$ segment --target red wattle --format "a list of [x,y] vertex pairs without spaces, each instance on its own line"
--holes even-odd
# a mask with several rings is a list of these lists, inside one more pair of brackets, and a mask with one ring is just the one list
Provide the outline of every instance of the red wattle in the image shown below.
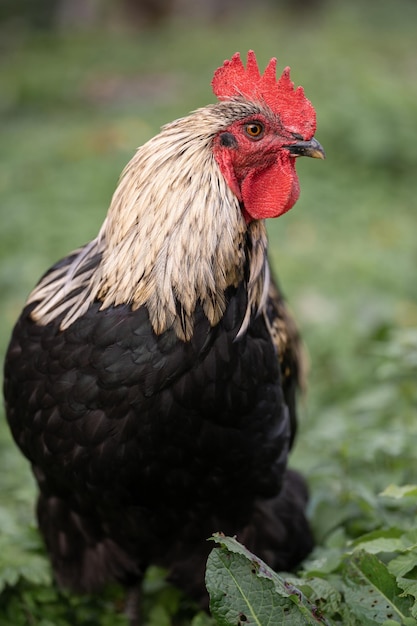
[[278,155],[277,160],[265,169],[254,169],[249,172],[241,183],[241,193],[247,221],[258,219],[277,217],[292,208],[299,196],[300,188],[297,174],[295,168],[295,159],[286,154]]

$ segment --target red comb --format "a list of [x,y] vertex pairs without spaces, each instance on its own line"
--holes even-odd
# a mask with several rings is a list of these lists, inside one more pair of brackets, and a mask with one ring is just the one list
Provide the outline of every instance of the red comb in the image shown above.
[[304,139],[308,139],[313,136],[316,126],[316,118],[315,111],[310,101],[306,98],[302,86],[294,89],[294,85],[290,78],[290,68],[286,67],[278,81],[276,77],[276,58],[271,59],[261,76],[254,51],[250,50],[247,57],[247,65],[245,69],[238,52],[230,60],[226,60],[222,66],[215,71],[212,83],[213,92],[221,100],[226,100],[238,96],[242,96],[254,101],[263,102],[278,115],[286,128],[302,134]]

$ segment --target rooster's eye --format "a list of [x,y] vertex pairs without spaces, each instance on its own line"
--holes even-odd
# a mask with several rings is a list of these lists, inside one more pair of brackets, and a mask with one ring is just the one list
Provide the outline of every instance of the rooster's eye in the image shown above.
[[259,122],[252,122],[247,124],[246,123],[245,129],[246,133],[250,138],[255,139],[259,139],[263,134],[264,129],[263,125]]

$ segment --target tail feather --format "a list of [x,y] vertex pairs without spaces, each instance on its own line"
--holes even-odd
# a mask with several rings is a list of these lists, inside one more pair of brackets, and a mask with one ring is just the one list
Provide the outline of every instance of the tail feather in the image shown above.
[[263,560],[276,571],[290,571],[297,567],[310,553],[314,544],[313,536],[306,515],[305,510],[308,499],[308,490],[304,480],[300,474],[292,470],[287,470],[282,489],[279,495],[273,499],[257,501],[251,521],[237,536],[238,540]]
[[[300,474],[292,470],[286,470],[282,489],[277,497],[256,502],[249,522],[236,535],[239,541],[276,571],[292,571],[310,554],[314,544],[313,536],[305,512],[308,496],[306,483]],[[194,598],[204,608],[208,608],[208,598],[204,581],[205,567],[208,554],[214,545],[209,542],[201,541],[188,545],[181,544],[169,562],[163,563],[170,568],[170,580]],[[236,532],[228,522],[223,523],[219,520],[207,520],[206,529],[210,526],[211,532],[218,531],[231,535]],[[207,536],[211,533],[207,530]]]

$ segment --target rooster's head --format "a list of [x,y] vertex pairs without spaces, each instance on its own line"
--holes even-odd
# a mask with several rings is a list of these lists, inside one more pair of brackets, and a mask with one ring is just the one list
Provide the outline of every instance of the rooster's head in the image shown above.
[[[295,168],[295,158],[301,155],[324,159],[324,150],[313,136],[316,128],[316,117],[314,108],[301,87],[295,89],[289,74],[289,68],[285,68],[280,78],[276,81],[276,58],[271,59],[263,75],[260,74],[254,52],[249,50],[246,69],[237,53],[216,71],[212,83],[213,90],[218,99],[236,105],[237,114],[236,119],[218,133],[214,143],[214,155],[227,184],[239,200],[246,221],[279,216],[293,206],[299,195],[299,183]],[[239,105],[254,102],[253,114],[239,116]]]
[[302,155],[324,158],[323,149],[313,137],[316,125],[315,110],[300,87],[294,90],[287,68],[276,81],[276,62],[273,58],[261,76],[253,52],[249,52],[246,69],[237,53],[215,72],[212,85],[219,102],[201,108],[164,126],[159,133],[139,148],[125,169],[114,195],[106,218],[97,238],[75,253],[69,265],[59,266],[33,291],[30,301],[40,302],[32,316],[44,324],[62,314],[61,329],[69,326],[95,302],[100,301],[102,309],[126,304],[134,310],[146,305],[154,333],[160,334],[173,327],[178,337],[187,340],[192,338],[196,306],[201,306],[212,327],[220,321],[227,306],[228,290],[247,280],[247,309],[239,334],[245,333],[251,315],[263,309],[268,288],[267,239],[264,218],[278,216],[292,207],[300,194],[295,167],[296,157]]

